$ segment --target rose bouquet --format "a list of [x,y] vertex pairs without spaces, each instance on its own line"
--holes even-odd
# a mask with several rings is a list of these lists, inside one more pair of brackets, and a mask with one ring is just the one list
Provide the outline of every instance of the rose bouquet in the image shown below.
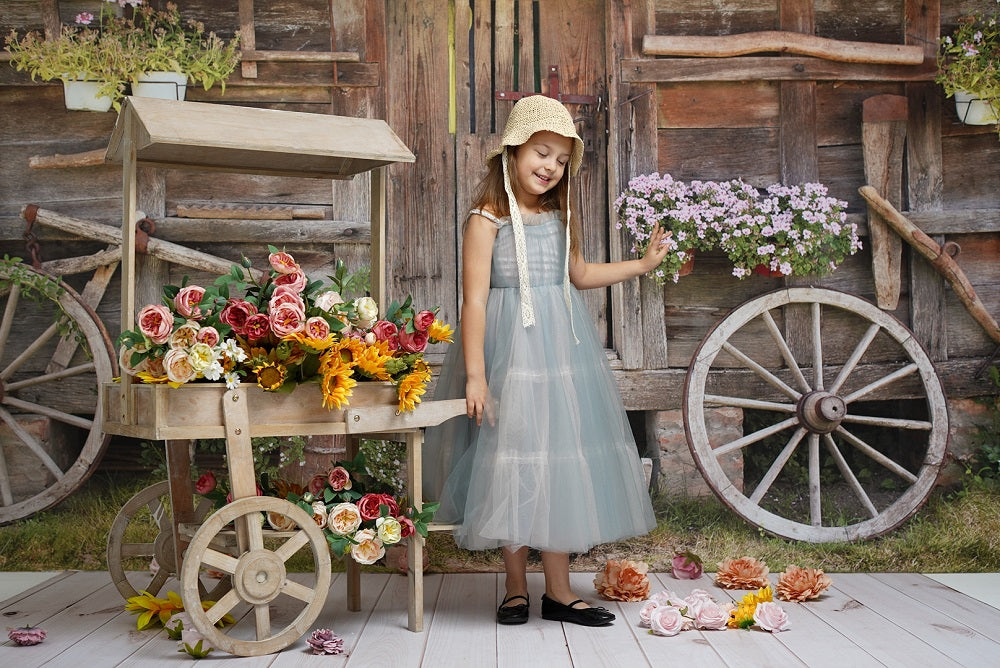
[[[436,503],[423,504],[421,508],[407,507],[405,499],[383,490],[367,470],[364,454],[360,453],[351,462],[339,461],[326,473],[315,476],[302,496],[291,493],[286,497],[311,514],[319,527],[324,530],[333,554],[338,557],[349,556],[360,564],[371,564],[384,557],[386,547],[397,543],[415,534],[427,537],[427,526],[440,504]],[[269,512],[268,523],[277,530],[284,529],[287,518]]]
[[290,392],[301,382],[319,382],[325,408],[342,408],[359,380],[391,382],[397,387],[399,411],[415,409],[432,375],[422,356],[428,344],[451,341],[452,328],[435,318],[436,309],[417,310],[408,296],[403,303],[392,302],[380,319],[378,305],[367,295],[348,301],[341,296],[358,282],[339,261],[331,283],[310,281],[292,256],[269,245],[269,270],[263,274],[253,272],[248,258],[208,288],[197,285],[165,286],[163,303],[147,305],[138,312],[136,327],[119,335],[121,370],[147,383],[167,383],[174,387],[198,380],[224,382],[231,390],[243,382],[253,382],[264,390]]

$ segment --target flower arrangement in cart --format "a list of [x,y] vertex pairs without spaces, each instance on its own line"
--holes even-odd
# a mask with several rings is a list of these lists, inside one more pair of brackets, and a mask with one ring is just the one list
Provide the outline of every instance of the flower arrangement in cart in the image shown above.
[[198,285],[164,286],[162,303],[146,305],[137,314],[137,326],[119,335],[121,369],[145,383],[165,383],[174,387],[201,380],[225,383],[231,390],[248,381],[269,392],[291,392],[301,382],[318,382],[324,407],[331,409],[345,407],[358,381],[392,382],[397,389],[399,411],[412,411],[420,402],[432,373],[422,357],[428,344],[452,341],[453,328],[436,318],[437,309],[416,310],[409,296],[402,303],[392,302],[380,318],[378,303],[366,295],[347,301],[342,295],[357,289],[364,279],[358,274],[349,274],[342,261],[338,261],[330,283],[311,281],[290,254],[268,245],[268,271],[255,273],[248,258],[207,288]]

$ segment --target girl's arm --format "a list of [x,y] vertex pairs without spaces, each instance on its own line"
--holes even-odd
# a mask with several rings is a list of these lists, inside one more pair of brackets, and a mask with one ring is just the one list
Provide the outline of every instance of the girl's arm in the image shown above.
[[571,257],[569,269],[570,280],[577,289],[581,290],[606,287],[649,272],[656,268],[666,255],[667,249],[662,243],[669,233],[664,232],[657,224],[652,233],[644,257],[638,259],[609,263],[589,263],[584,260],[580,252]]
[[497,233],[496,227],[485,217],[473,213],[467,222],[463,238],[463,300],[461,314],[461,328],[467,379],[466,391],[467,413],[470,418],[476,418],[477,425],[481,425],[484,415],[491,419],[493,414],[486,415],[490,400],[485,374],[484,348],[486,308],[489,291],[493,246]]

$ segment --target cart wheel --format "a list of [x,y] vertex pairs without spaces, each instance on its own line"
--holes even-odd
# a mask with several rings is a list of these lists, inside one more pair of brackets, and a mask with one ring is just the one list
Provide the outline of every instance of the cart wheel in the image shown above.
[[[181,576],[183,603],[195,626],[213,646],[238,656],[257,656],[277,652],[298,640],[315,620],[323,606],[331,579],[331,565],[329,547],[323,533],[307,513],[291,502],[273,497],[260,496],[236,500],[210,516],[195,534],[184,558]],[[206,611],[201,609],[197,578],[202,567],[217,569],[231,575],[233,588]],[[308,543],[312,551],[314,585],[309,587],[288,579],[285,562]],[[285,541],[274,550],[265,545],[260,513],[277,512],[293,520],[300,530],[268,534],[268,541]],[[247,546],[237,558],[213,548],[220,533],[234,520],[245,538],[239,542]],[[306,604],[281,631],[271,632],[272,604],[287,603],[279,595],[289,597],[293,606]],[[253,614],[238,620],[236,625],[222,630],[214,625],[226,614],[232,612],[242,602],[252,605]],[[242,638],[255,636],[256,641]]]
[[[110,339],[98,316],[70,287],[25,265],[0,265],[0,314],[0,419],[19,442],[13,447],[0,449],[0,525],[24,518],[56,504],[77,489],[89,476],[102,455],[110,438],[102,433],[102,412],[98,397],[99,384],[112,381],[117,365]],[[14,412],[51,418],[55,422],[85,430],[86,438],[74,462],[57,462],[38,439],[16,420]],[[38,484],[19,490],[18,483],[37,474]],[[14,349],[13,341],[24,345],[23,349]]]
[[[775,535],[812,542],[854,541],[881,535],[900,525],[917,511],[931,492],[946,449],[948,430],[947,409],[943,390],[930,360],[909,329],[868,301],[838,291],[814,288],[788,288],[760,296],[736,308],[707,335],[690,363],[684,398],[684,421],[690,448],[701,473],[720,499],[742,517]],[[736,407],[753,411],[748,434],[724,444],[710,437],[704,407]],[[789,318],[808,313],[809,351],[792,352],[776,321],[784,313],[774,309],[797,304]],[[763,462],[757,475],[749,471],[746,477],[727,474],[719,458],[742,450],[744,465]],[[904,416],[902,404],[886,400],[906,398]],[[760,345],[770,338],[773,350]]]
[[[125,599],[139,595],[142,590],[156,595],[170,576],[177,574],[177,563],[174,546],[174,535],[168,481],[162,481],[144,488],[125,503],[115,518],[109,532],[107,548],[107,562],[112,581]],[[217,580],[203,575],[199,582],[202,600],[216,600],[231,588],[231,580],[227,577]],[[200,523],[211,511],[213,504],[202,496],[195,510],[195,521]],[[125,542],[131,532],[143,537],[157,533],[153,542]],[[146,574],[146,566],[154,557],[159,567],[154,574]],[[144,563],[128,564],[128,559],[140,559]],[[132,571],[127,571],[126,566],[132,567]]]

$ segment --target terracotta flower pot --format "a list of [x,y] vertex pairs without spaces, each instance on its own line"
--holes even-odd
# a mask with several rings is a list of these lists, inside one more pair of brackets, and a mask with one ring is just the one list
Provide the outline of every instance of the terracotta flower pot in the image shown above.
[[754,273],[764,276],[769,277],[776,277],[780,278],[786,276],[779,271],[771,270],[768,265],[760,264],[753,269]]
[[695,256],[694,258],[695,250],[688,250],[689,259],[682,264],[678,271],[678,276],[685,276],[691,274],[693,271]]

